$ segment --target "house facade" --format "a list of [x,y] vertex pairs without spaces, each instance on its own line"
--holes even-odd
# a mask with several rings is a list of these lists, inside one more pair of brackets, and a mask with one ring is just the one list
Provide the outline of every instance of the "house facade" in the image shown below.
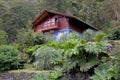
[[82,36],[82,34],[85,30],[91,28],[89,29],[98,30],[84,22],[79,19],[75,17],[70,15],[57,12],[45,10],[46,11],[44,11],[34,20],[32,24],[33,24],[33,25],[32,29],[33,28],[35,32],[41,31],[45,34],[47,33],[53,35],[56,40],[57,40],[64,34],[68,35],[72,32],[78,32],[81,38]]

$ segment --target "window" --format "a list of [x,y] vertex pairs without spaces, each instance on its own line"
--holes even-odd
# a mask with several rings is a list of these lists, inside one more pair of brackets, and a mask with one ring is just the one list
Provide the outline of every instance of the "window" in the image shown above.
[[55,18],[51,19],[51,24],[54,25],[55,23]]
[[47,25],[46,21],[45,23],[44,21],[43,26],[46,27]]
[[48,27],[56,25],[55,24],[55,18],[51,18],[53,19],[48,20],[43,23],[43,27],[47,27],[48,25]]

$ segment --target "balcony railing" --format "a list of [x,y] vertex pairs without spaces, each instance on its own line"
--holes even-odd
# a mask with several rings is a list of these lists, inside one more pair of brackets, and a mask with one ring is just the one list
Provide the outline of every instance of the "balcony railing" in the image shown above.
[[44,31],[55,29],[59,29],[59,25],[58,22],[52,22],[50,23],[44,24],[41,26],[41,30]]

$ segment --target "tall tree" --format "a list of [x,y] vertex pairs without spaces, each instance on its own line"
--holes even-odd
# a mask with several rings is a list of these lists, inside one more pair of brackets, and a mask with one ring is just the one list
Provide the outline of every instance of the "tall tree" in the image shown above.
[[0,24],[1,22],[0,26],[0,30],[1,29],[7,32],[9,40],[9,42],[13,42],[16,38],[17,29],[24,28],[28,25],[27,24],[28,20],[33,20],[34,16],[35,18],[35,13],[34,9],[32,5],[29,1],[30,0],[19,1],[21,0],[15,0],[11,1],[7,0],[6,1],[2,0],[1,2],[0,0],[0,4],[1,8],[0,6],[1,11],[0,12],[2,15],[0,15]]

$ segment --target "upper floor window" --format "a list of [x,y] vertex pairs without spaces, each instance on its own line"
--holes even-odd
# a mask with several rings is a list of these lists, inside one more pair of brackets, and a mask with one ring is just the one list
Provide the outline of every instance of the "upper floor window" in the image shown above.
[[51,19],[50,19],[46,21],[43,23],[43,27],[52,26],[54,26],[57,20],[57,18],[53,18]]
[[55,23],[55,19],[54,17],[51,21],[51,24],[54,25]]

